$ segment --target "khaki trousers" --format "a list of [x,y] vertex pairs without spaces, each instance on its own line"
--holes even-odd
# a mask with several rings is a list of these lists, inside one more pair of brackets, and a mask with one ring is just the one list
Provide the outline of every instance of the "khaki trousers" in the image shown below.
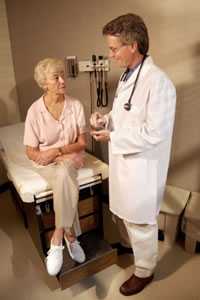
[[36,170],[49,184],[53,192],[53,203],[55,214],[55,228],[63,228],[68,229],[73,227],[76,235],[78,235],[81,233],[80,226],[77,209],[79,196],[79,187],[77,179],[77,171],[74,167],[71,161],[67,160],[58,163],[36,168]]
[[158,256],[158,225],[156,224],[151,225],[147,224],[136,224],[128,222],[123,220],[126,228],[133,251],[134,255],[134,261],[135,269],[134,274],[139,277],[148,277],[153,273],[155,268],[157,264]]

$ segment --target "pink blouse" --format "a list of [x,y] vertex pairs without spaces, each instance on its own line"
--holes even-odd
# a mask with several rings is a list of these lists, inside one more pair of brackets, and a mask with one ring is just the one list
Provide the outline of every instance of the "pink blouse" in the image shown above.
[[61,147],[67,144],[75,143],[79,135],[86,132],[86,124],[83,106],[80,101],[70,97],[66,95],[65,98],[64,108],[58,121],[49,113],[44,103],[43,96],[33,103],[29,109],[27,113],[25,124],[24,145],[34,147],[38,147],[41,151],[56,147],[57,148]]

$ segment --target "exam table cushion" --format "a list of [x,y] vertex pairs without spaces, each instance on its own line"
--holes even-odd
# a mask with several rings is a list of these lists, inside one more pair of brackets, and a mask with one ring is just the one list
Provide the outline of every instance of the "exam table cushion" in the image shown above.
[[[34,202],[34,196],[38,197],[46,193],[48,194],[52,192],[47,182],[36,172],[32,170],[32,165],[25,153],[25,148],[23,144],[24,124],[23,122],[17,124],[1,127],[0,128],[0,152],[2,160],[5,166],[7,171],[8,177],[13,183],[21,198],[25,202]],[[101,174],[102,180],[108,178],[108,165],[104,163],[100,160],[90,154],[86,153],[86,159],[85,166],[78,171],[78,180],[80,186],[95,181],[97,175]]]

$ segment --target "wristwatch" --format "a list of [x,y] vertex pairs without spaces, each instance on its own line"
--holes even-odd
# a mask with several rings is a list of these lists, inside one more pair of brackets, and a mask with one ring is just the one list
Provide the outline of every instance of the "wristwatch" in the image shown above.
[[62,148],[60,146],[58,149],[59,153],[58,156],[60,156],[64,153],[62,153]]

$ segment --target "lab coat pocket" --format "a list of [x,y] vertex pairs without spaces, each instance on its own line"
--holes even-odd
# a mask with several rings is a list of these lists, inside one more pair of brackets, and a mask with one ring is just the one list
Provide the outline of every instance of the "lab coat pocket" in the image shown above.
[[137,158],[133,156],[128,156],[124,159],[126,162],[127,167],[129,170],[129,175],[127,175],[127,181],[129,184],[129,190],[128,197],[129,207],[132,207],[132,211],[131,213],[133,217],[133,221],[137,223],[150,223],[155,222],[156,217],[157,201],[157,191],[158,187],[157,182],[157,165],[158,165],[156,160],[151,160],[143,158]]
[[139,123],[141,118],[141,113],[140,109],[136,106],[133,106],[133,104],[130,111],[127,111],[125,118],[126,122],[125,120],[126,125],[133,127],[132,126]]
[[141,109],[138,107],[132,104],[131,107],[132,108],[128,111],[127,112],[128,115],[133,116],[138,116],[140,113]]

